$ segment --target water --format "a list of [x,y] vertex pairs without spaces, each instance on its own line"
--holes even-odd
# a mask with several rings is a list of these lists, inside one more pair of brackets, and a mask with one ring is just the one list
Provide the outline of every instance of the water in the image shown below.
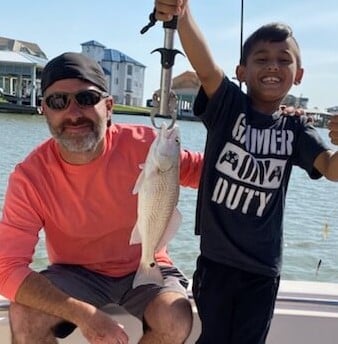
[[[337,259],[338,237],[338,210],[336,204],[338,196],[338,184],[322,179],[315,181],[310,180],[304,171],[298,168],[294,168],[289,185],[284,228],[284,260],[282,274],[282,278],[294,280],[312,280],[338,283],[338,263]],[[49,137],[49,131],[42,116],[0,114],[0,212],[1,212],[8,176],[17,162],[23,159],[38,143]],[[199,240],[194,234],[194,214],[196,199],[196,190],[181,188],[179,207],[183,215],[183,224],[169,246],[171,256],[178,266],[190,277],[194,271],[195,261],[199,251]],[[205,129],[201,123],[181,121],[179,123],[182,139],[182,147],[194,150],[203,150],[205,139]],[[33,268],[40,269],[47,263],[42,234],[34,259]],[[148,117],[124,115],[113,115],[113,121],[118,122],[140,123],[151,125]],[[318,129],[324,140],[328,141],[326,129]],[[324,235],[324,228],[326,224],[329,230],[327,239]],[[316,270],[319,260],[323,261],[317,275]]]

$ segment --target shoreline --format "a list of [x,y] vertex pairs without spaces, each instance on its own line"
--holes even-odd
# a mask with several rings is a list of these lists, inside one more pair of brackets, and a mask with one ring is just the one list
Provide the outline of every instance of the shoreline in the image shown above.
[[33,115],[41,115],[41,111],[40,107],[36,107],[27,105],[22,105],[10,103],[1,102],[0,105],[0,113],[6,113],[6,114],[10,113],[14,114]]
[[[7,114],[11,114],[34,115],[42,115],[41,107],[35,107],[27,105],[21,105],[17,104],[0,102],[0,116],[2,113]],[[113,109],[112,115],[116,114],[121,115],[134,115],[139,116],[150,117],[150,112],[146,111],[141,111],[129,109],[121,109],[121,107],[117,107],[119,108],[115,110]],[[191,121],[195,121],[200,122],[200,119],[192,115],[178,115],[177,120]],[[168,116],[155,116],[160,117],[167,119],[171,118]]]

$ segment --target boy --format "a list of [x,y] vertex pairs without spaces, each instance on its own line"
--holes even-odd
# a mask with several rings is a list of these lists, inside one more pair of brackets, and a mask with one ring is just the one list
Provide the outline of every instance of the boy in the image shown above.
[[303,76],[299,47],[288,26],[274,23],[261,27],[246,40],[240,62],[236,69],[236,75],[239,81],[246,84],[247,94],[243,92],[223,74],[222,70],[214,61],[202,35],[193,19],[186,1],[174,0],[156,0],[156,18],[164,21],[171,20],[173,15],[179,15],[178,28],[179,36],[188,59],[197,73],[202,85],[194,106],[195,114],[201,118],[208,131],[203,172],[199,190],[196,217],[196,232],[201,235],[201,252],[194,277],[193,291],[202,324],[202,332],[197,343],[258,344],[265,343],[273,314],[275,301],[278,289],[281,269],[283,216],[287,187],[293,164],[305,169],[313,180],[323,175],[330,180],[338,180],[338,154],[329,150],[311,124],[307,123],[305,116],[281,116],[280,104],[292,86],[300,83]]

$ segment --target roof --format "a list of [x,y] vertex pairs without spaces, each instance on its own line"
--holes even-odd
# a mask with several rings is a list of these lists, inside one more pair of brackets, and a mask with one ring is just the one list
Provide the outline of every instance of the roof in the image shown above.
[[177,89],[190,88],[198,90],[200,88],[201,84],[201,83],[196,73],[197,72],[190,71],[186,71],[173,78],[172,83],[172,90]]
[[327,111],[316,108],[312,108],[314,109],[304,109],[304,111],[308,114],[314,114],[327,115],[329,116],[333,114],[329,112],[327,112]]
[[135,65],[137,65],[141,67],[146,67],[146,66],[137,61],[125,54],[117,50],[113,49],[105,49],[104,53],[104,57],[103,59],[104,61],[117,62],[121,63],[122,62],[131,63]]
[[104,45],[99,42],[95,40],[91,40],[86,42],[85,42],[80,45],[83,46],[88,46],[86,45],[92,46],[96,46],[104,48],[107,48]]
[[38,67],[42,68],[47,64],[48,60],[47,58],[43,58],[36,56],[31,55],[27,53],[10,51],[6,51],[0,50],[0,63],[6,62],[7,63],[11,63],[35,65]]
[[91,40],[81,44],[81,46],[94,46],[102,48],[104,55],[102,61],[123,63],[124,62],[133,64],[145,68],[146,66],[125,54],[115,49],[109,49],[99,42],[95,40]]
[[25,52],[31,55],[42,58],[46,58],[45,54],[36,43],[7,38],[5,37],[0,37],[0,50],[9,51],[21,52]]
[[327,108],[328,113],[329,112],[338,113],[338,106],[334,106]]

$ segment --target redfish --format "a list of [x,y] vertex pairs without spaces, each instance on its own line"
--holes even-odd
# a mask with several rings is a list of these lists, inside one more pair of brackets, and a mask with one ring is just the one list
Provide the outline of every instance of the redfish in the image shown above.
[[130,244],[134,244],[141,243],[142,251],[140,263],[133,282],[133,288],[145,284],[153,284],[163,285],[163,278],[160,270],[154,257],[156,252],[163,248],[175,234],[181,223],[181,215],[177,208],[179,192],[180,137],[179,129],[176,125],[171,129],[167,129],[166,124],[162,124],[157,136],[151,145],[149,149],[145,163],[133,189],[133,193],[138,195],[137,221],[130,238]]

